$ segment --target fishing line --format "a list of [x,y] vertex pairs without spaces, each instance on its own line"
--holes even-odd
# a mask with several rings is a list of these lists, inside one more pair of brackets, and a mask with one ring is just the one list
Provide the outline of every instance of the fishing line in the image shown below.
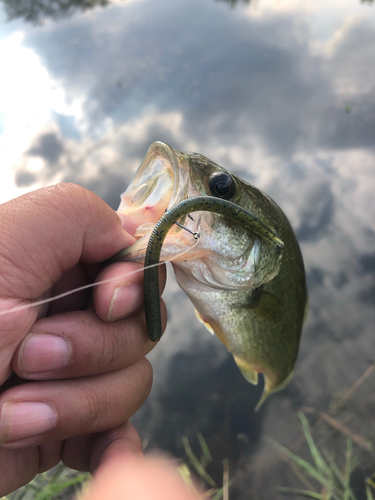
[[2,316],[9,313],[13,313],[17,312],[34,307],[46,304],[84,290],[95,287],[99,285],[104,284],[124,278],[145,270],[155,267],[163,265],[165,263],[171,262],[189,252],[195,248],[199,243],[199,235],[197,232],[197,236],[195,236],[196,241],[193,245],[182,252],[167,260],[146,266],[124,274],[111,278],[88,284],[60,294],[58,295],[27,304],[23,304],[0,312],[0,316]]

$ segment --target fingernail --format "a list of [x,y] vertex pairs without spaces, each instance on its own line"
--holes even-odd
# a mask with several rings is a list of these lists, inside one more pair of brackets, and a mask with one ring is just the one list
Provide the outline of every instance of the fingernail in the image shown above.
[[47,404],[36,402],[9,402],[3,404],[0,419],[0,442],[5,443],[22,439],[40,434],[49,430],[56,426],[57,416],[51,407]]
[[19,369],[24,373],[38,373],[58,370],[61,369],[69,364],[70,358],[70,348],[64,339],[55,335],[43,334],[36,334],[30,333],[24,340],[19,353]]
[[143,300],[143,292],[140,286],[136,285],[121,285],[115,289],[109,308],[107,316],[107,320],[113,321],[121,318],[135,311],[140,308]]

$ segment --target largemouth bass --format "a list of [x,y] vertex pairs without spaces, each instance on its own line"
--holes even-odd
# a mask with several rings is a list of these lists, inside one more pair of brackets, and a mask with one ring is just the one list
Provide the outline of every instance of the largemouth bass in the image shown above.
[[[259,229],[251,230],[225,216],[225,211],[220,214],[197,207],[190,216],[183,215],[168,233],[161,250],[160,261],[174,259],[172,263],[177,280],[196,308],[196,314],[210,332],[215,334],[232,354],[244,377],[255,386],[258,382],[258,374],[263,373],[265,382],[263,394],[258,406],[272,393],[284,387],[291,378],[298,352],[303,322],[307,311],[307,294],[303,261],[299,246],[288,219],[274,201],[258,189],[242,180],[200,154],[178,152],[162,142],[155,142],[150,147],[142,163],[122,197],[119,211],[138,220],[139,226],[136,235],[140,238],[133,246],[116,256],[115,260],[143,261],[152,230],[165,212],[184,200],[207,196],[229,201],[253,215],[273,236],[266,238]],[[192,247],[197,231],[200,235],[199,244],[179,257],[181,253]],[[275,244],[276,239],[284,244]]]

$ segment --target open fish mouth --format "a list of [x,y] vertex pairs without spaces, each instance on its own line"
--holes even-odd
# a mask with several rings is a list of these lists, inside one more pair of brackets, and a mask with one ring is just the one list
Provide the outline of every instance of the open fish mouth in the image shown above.
[[[179,160],[178,151],[173,150],[169,145],[158,141],[151,144],[144,159],[126,190],[121,196],[121,201],[118,212],[131,216],[135,220],[139,222],[135,235],[139,240],[127,250],[125,257],[131,260],[141,260],[144,256],[149,237],[155,225],[168,209],[188,197],[189,185],[189,172],[184,162]],[[193,236],[176,225],[171,229],[162,252],[161,260],[169,259],[187,248],[194,240]],[[190,218],[183,217],[183,220],[175,221],[185,225],[193,232],[198,232],[200,218],[194,221]]]
[[139,221],[140,225],[150,223],[156,223],[162,216],[169,207],[187,197],[187,179],[184,183],[181,175],[177,156],[172,148],[166,144],[161,142],[154,142],[149,148],[144,159],[126,190],[121,196],[121,201],[118,211],[128,215]]

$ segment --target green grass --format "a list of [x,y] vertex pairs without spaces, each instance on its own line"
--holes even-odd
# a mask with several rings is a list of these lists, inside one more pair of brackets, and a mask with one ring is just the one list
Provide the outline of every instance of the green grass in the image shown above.
[[5,500],[59,500],[65,499],[81,489],[83,484],[91,477],[89,473],[80,473],[67,468],[62,463],[54,469],[54,473],[48,472],[37,475],[29,484],[2,498]]
[[[80,473],[67,468],[61,463],[54,471],[54,473],[48,472],[37,475],[29,484],[2,498],[5,500],[62,500],[72,496],[84,487],[91,477],[89,473]],[[190,488],[195,489],[196,477],[200,486],[205,491],[204,498],[210,498],[210,500],[229,500],[229,465],[227,460],[223,460],[223,485],[219,487],[216,483],[206,471],[206,467],[214,461],[202,434],[198,433],[197,437],[199,444],[201,453],[199,458],[194,454],[187,437],[183,437],[182,442],[186,456],[186,461],[178,467],[180,473],[185,482]]]
[[223,460],[223,482],[222,486],[217,485],[213,478],[206,471],[207,466],[213,462],[213,459],[206,443],[201,433],[197,433],[197,437],[200,447],[200,457],[198,458],[191,448],[188,438],[185,435],[182,439],[182,442],[187,460],[179,468],[180,473],[189,487],[195,488],[192,479],[192,473],[191,469],[193,470],[201,488],[205,491],[204,498],[209,498],[213,500],[229,500],[229,489],[230,485],[233,481],[229,481],[229,464],[228,460]]
[[[353,455],[352,444],[351,440],[347,440],[345,461],[340,468],[334,459],[328,451],[324,449],[320,450],[313,440],[310,426],[304,414],[300,412],[299,417],[301,421],[303,433],[308,444],[312,460],[311,464],[276,441],[269,438],[268,439],[287,459],[296,473],[305,483],[310,484],[309,489],[301,489],[285,487],[277,488],[285,493],[298,494],[308,498],[312,498],[322,500],[357,500],[350,486],[350,479],[353,471],[357,464],[357,459]],[[373,488],[375,491],[375,483],[373,478],[367,480],[365,487],[366,489],[367,500],[373,500]],[[312,479],[318,486],[314,488],[308,479]]]
[[[339,465],[332,455],[328,451],[317,446],[313,438],[310,426],[304,414],[299,413],[303,434],[307,442],[311,457],[311,462],[307,461],[278,442],[269,438],[270,442],[280,451],[290,464],[293,470],[301,479],[307,489],[284,487],[277,488],[282,492],[320,500],[358,500],[351,488],[351,475],[358,462],[353,453],[352,441],[347,439],[345,457]],[[229,500],[229,489],[234,480],[229,478],[229,464],[227,459],[223,461],[223,482],[219,486],[208,473],[207,468],[214,460],[202,435],[198,432],[197,437],[200,449],[198,455],[193,450],[187,437],[182,438],[182,442],[186,458],[184,462],[177,468],[188,486],[194,489],[197,477],[200,487],[205,491],[204,498],[209,498],[213,500]],[[89,473],[77,473],[60,464],[53,473],[49,472],[37,475],[31,483],[4,498],[6,500],[60,500],[72,496],[74,492],[78,492],[90,478]],[[367,500],[375,500],[375,475],[367,480],[365,485]]]

